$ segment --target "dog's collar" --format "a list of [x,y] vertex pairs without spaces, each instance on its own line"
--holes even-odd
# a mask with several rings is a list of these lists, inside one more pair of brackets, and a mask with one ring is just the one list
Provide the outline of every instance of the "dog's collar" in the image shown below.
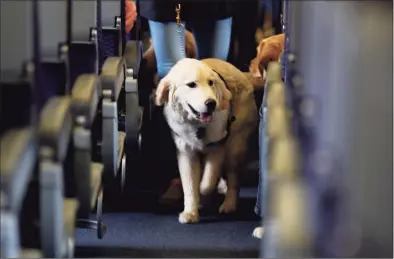
[[[236,118],[233,114],[233,104],[231,99],[229,102],[229,112],[226,129],[227,133],[226,136],[218,141],[214,142],[207,143],[205,146],[207,147],[216,145],[224,143],[228,138],[230,134],[230,131],[232,123],[235,122]],[[196,135],[198,139],[201,139],[205,137],[206,131],[205,127],[201,127],[197,129]],[[223,82],[226,88],[230,91],[230,90],[224,78],[218,72],[213,69],[212,69],[218,76]]]

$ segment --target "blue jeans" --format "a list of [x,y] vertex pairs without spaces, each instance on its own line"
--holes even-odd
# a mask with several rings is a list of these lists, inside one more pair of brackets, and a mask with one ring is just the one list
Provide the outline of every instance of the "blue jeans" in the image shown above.
[[[267,90],[264,93],[262,102],[259,113],[260,117],[259,128],[259,183],[258,188],[257,199],[255,209],[255,213],[259,215],[264,218],[265,209],[266,203],[267,192],[268,178],[268,142],[269,140],[267,136],[266,127],[266,121],[267,107],[266,103],[267,95]],[[283,75],[287,74],[286,73],[285,68],[286,64],[285,55],[282,53],[280,56],[281,70],[282,76],[282,80],[284,80]],[[264,88],[267,89],[267,84]]]
[[[192,22],[188,25],[191,29],[196,41],[197,49],[197,59],[211,58],[215,58],[223,60],[227,60],[230,46],[232,22],[232,18],[226,18],[226,19],[214,21],[206,21],[202,20],[197,22]],[[162,79],[176,62],[185,57],[183,50],[186,49],[181,44],[180,36],[182,38],[182,43],[185,44],[184,30],[182,29],[180,34],[178,31],[178,26],[175,22],[161,23],[162,22],[149,21],[149,25],[157,62],[158,77]]]
[[268,174],[267,169],[268,171],[267,164],[267,155],[268,139],[266,135],[266,115],[267,111],[266,104],[266,98],[267,94],[264,92],[262,104],[259,113],[260,117],[259,128],[259,180],[257,198],[255,209],[255,213],[259,215],[263,218],[264,217],[266,193],[267,191],[267,178]]

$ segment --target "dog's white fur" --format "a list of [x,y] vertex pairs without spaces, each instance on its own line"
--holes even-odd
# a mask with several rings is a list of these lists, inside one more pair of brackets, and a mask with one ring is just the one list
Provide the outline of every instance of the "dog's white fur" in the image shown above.
[[[253,93],[254,87],[245,75],[231,64],[217,59],[207,59],[199,61],[195,59],[186,58],[179,61],[170,71],[167,76],[160,81],[156,91],[156,105],[165,105],[164,112],[167,121],[173,132],[173,136],[177,149],[178,162],[184,194],[184,210],[179,216],[179,223],[197,223],[199,219],[198,207],[199,208],[200,195],[209,195],[217,186],[223,170],[226,174],[227,186],[225,198],[219,209],[221,213],[230,213],[235,211],[237,207],[239,191],[238,175],[247,151],[247,143],[250,136],[257,126],[258,115]],[[193,112],[189,106],[201,114],[208,110],[204,103],[208,98],[216,101],[217,105],[211,122],[202,121]],[[208,143],[220,141],[227,135],[226,128],[230,110],[230,100],[232,105],[232,115],[236,117],[236,121],[232,123],[230,133],[227,140],[223,143],[207,147]],[[205,127],[205,138],[199,139],[196,133],[199,127]],[[190,81],[197,84],[192,88],[187,85]],[[217,73],[221,75],[225,82],[219,77]]]

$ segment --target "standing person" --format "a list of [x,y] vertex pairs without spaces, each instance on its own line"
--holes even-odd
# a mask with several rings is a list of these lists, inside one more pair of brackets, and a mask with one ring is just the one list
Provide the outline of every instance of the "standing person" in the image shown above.
[[[156,55],[158,74],[159,78],[163,78],[177,61],[185,57],[183,52],[185,39],[184,24],[186,22],[194,35],[197,46],[197,55],[198,59],[209,58],[213,57],[218,59],[227,60],[229,49],[231,36],[232,16],[232,5],[230,0],[213,0],[209,1],[195,0],[140,0],[140,7],[139,14],[148,20],[152,39]],[[179,14],[181,25],[177,24],[177,16]]]
[[[230,46],[232,22],[232,0],[139,0],[139,15],[148,20],[152,40],[155,51],[159,79],[163,79],[176,62],[185,57],[185,31],[184,27],[186,22],[188,27],[194,35],[197,47],[197,59],[212,58],[227,60]],[[151,149],[155,149],[152,160],[155,161],[155,165],[152,164],[150,169],[162,175],[158,178],[164,180],[162,174],[169,174],[170,179],[172,178],[171,184],[162,197],[162,201],[168,201],[180,200],[183,198],[181,182],[180,182],[176,159],[175,146],[172,140],[170,129],[165,121],[161,107],[157,107],[153,110],[152,117],[152,129],[148,140],[152,143]]]
[[230,62],[239,69],[244,72],[248,72],[248,66],[250,62],[256,55],[256,39],[255,41],[256,28],[260,27],[259,20],[259,16],[262,16],[263,13],[260,7],[260,0],[250,0],[246,1],[242,0],[234,0],[234,9],[238,11],[234,13],[233,20],[232,29],[233,31],[232,36],[231,53]]
[[275,34],[279,34],[283,32],[282,23],[283,25],[283,19],[282,15],[283,7],[283,0],[272,0],[271,4],[272,12],[272,25],[275,31]]
[[[267,195],[268,173],[267,169],[268,155],[268,139],[266,135],[266,115],[267,111],[266,102],[266,95],[264,95],[259,113],[260,117],[259,130],[259,162],[260,160],[259,169],[259,181],[256,205],[255,208],[255,213],[261,217],[264,223],[265,203]],[[284,34],[278,34],[265,39],[259,44],[257,57],[251,62],[251,71],[254,74],[258,73],[258,76],[262,76],[262,68],[266,69],[269,62],[273,61],[277,62],[281,60],[281,56],[284,50],[285,38]],[[264,232],[264,228],[256,228],[253,234],[256,237],[261,238]],[[281,66],[283,66],[283,62],[281,62]]]
[[125,0],[125,25],[126,33],[129,33],[132,29],[136,20],[137,16],[137,12],[135,3],[131,0]]

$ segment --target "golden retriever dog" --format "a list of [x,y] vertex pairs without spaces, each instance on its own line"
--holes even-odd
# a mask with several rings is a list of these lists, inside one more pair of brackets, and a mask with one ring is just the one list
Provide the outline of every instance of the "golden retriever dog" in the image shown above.
[[177,156],[184,196],[184,210],[179,216],[179,223],[195,223],[199,221],[199,211],[200,195],[206,196],[216,189],[223,171],[227,182],[227,188],[224,200],[219,209],[220,213],[230,213],[236,211],[239,197],[239,171],[244,162],[248,147],[247,144],[252,132],[256,129],[258,121],[258,113],[254,98],[254,86],[242,72],[229,63],[216,59],[205,59],[200,61],[195,59],[186,58],[179,61],[159,83],[155,98],[156,105],[164,105],[164,115],[172,131],[177,150]]

